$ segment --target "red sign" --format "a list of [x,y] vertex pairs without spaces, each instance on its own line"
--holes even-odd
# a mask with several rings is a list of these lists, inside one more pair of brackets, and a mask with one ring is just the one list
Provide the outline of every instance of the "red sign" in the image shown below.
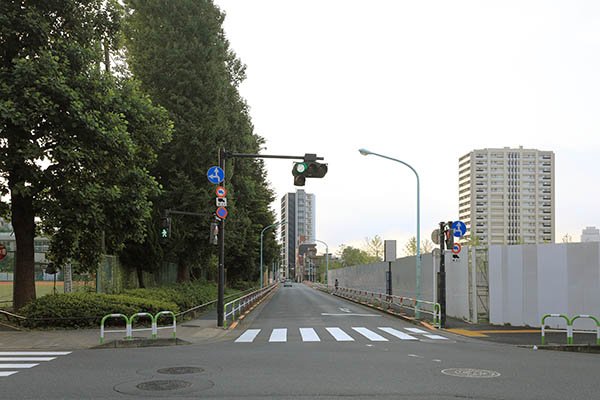
[[452,253],[456,254],[460,253],[461,249],[461,245],[457,243],[455,243],[453,249],[452,248]]
[[7,251],[6,247],[2,244],[0,242],[0,260],[1,260],[6,257],[7,253]]
[[218,207],[216,213],[219,218],[224,219],[227,217],[227,209],[224,207]]
[[222,198],[224,198],[226,195],[226,189],[224,187],[220,186],[218,188],[217,186],[216,193],[217,197]]

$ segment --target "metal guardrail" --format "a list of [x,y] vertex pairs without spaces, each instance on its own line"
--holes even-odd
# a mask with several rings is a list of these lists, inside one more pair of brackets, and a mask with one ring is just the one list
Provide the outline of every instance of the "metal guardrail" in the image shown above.
[[[176,338],[176,315],[171,311],[160,311],[155,316],[150,313],[144,312],[135,313],[131,317],[127,317],[126,315],[118,313],[114,314],[107,314],[102,318],[100,328],[100,343],[103,344],[105,333],[113,333],[126,332],[125,340],[129,340],[133,338],[132,334],[136,331],[145,331],[152,330],[152,339],[157,339],[158,329],[173,329],[173,338]],[[126,322],[126,330],[106,330],[104,327],[105,321],[110,318],[124,318]],[[133,322],[136,317],[140,317],[145,316],[150,317],[151,321],[151,328],[141,328],[133,329]],[[158,318],[162,315],[170,315],[173,320],[172,326],[168,326],[158,327]]]
[[[567,344],[573,344],[573,336],[574,332],[581,333],[590,333],[590,331],[574,331],[574,321],[578,319],[583,318],[591,319],[595,322],[597,327],[596,332],[596,341],[600,346],[600,323],[599,319],[594,316],[585,314],[577,315],[570,319],[565,315],[563,314],[547,314],[542,317],[541,322],[541,344],[544,345],[546,344],[545,332],[567,332]],[[548,318],[562,318],[566,321],[567,329],[551,329],[545,328],[545,320]]]
[[236,320],[236,316],[238,316],[249,308],[256,302],[261,299],[269,293],[278,286],[279,282],[276,282],[268,286],[250,293],[246,295],[224,304],[224,326],[226,329],[227,325],[228,317],[231,317],[232,322]]
[[326,286],[318,283],[312,283],[313,286],[336,295],[342,297],[357,301],[364,301],[370,304],[377,305],[382,308],[387,307],[388,311],[392,311],[393,308],[399,308],[401,313],[403,309],[416,310],[423,313],[432,315],[432,325],[439,328],[441,319],[441,308],[439,303],[424,300],[420,300],[408,297],[393,295],[365,290],[341,287],[335,288],[330,286]]

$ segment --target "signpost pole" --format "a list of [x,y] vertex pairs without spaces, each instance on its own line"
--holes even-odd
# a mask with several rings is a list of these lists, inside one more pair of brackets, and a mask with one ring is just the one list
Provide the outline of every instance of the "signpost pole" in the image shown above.
[[[225,282],[224,271],[224,259],[225,255],[224,244],[224,218],[219,218],[218,245],[219,260],[218,281],[218,289],[217,312],[217,327],[223,327],[224,323],[224,286]],[[219,167],[225,172],[225,150],[221,148],[219,151]],[[222,184],[224,187],[224,178]]]
[[439,285],[439,293],[440,315],[441,313],[440,322],[440,327],[443,328],[445,327],[446,319],[446,292],[445,269],[445,223],[440,221],[439,233],[440,231],[440,265],[438,285]]

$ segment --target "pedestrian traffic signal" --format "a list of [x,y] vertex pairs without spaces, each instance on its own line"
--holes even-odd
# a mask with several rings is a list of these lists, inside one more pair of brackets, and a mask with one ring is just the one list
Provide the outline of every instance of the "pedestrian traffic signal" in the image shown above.
[[218,244],[218,232],[219,230],[218,223],[211,223],[210,234],[210,243],[215,245]]
[[160,227],[161,227],[160,231],[160,235],[161,239],[166,239],[171,237],[171,219],[167,217],[163,218],[161,218],[161,222]]
[[325,176],[328,170],[327,164],[320,163],[315,161],[305,161],[303,162],[295,163],[292,172],[294,176],[294,186],[305,186],[305,178],[321,178]]

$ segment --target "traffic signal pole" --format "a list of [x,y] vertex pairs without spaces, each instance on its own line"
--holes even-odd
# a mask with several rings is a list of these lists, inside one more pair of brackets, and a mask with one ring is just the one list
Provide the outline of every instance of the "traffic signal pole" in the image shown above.
[[445,244],[446,236],[445,223],[440,221],[439,233],[440,231],[440,264],[438,286],[439,290],[438,292],[439,294],[438,299],[440,306],[440,327],[444,328],[446,321],[446,290],[445,267]]

